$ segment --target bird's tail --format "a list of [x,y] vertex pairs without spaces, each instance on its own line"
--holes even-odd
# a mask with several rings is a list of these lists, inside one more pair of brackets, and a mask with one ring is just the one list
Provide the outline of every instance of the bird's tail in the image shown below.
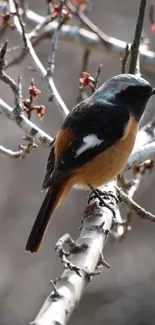
[[26,251],[30,251],[31,253],[35,253],[39,250],[43,237],[48,226],[53,213],[56,208],[60,203],[63,198],[68,192],[70,188],[67,186],[68,180],[68,178],[66,178],[56,183],[50,187],[45,197],[40,209],[33,226],[26,245]]

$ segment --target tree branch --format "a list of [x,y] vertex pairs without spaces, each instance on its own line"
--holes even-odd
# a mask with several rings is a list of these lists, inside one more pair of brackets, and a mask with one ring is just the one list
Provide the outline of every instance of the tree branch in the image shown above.
[[[123,57],[125,50],[126,46],[126,42],[106,35],[107,36],[104,43],[101,39],[96,33],[92,32],[80,27],[76,26],[72,26],[65,24],[62,28],[60,32],[60,39],[69,42],[75,43],[79,45],[92,51],[107,52],[107,53],[119,58]],[[150,71],[155,72],[155,53],[145,47],[140,46],[139,53],[140,51],[140,58],[141,66],[146,69]],[[55,22],[50,23],[44,27],[43,32],[38,40],[35,45],[36,45],[42,40],[47,38],[51,38],[54,31],[57,27],[59,23]],[[41,23],[45,18],[41,16],[29,9],[26,9],[26,15],[27,19],[35,23]],[[25,58],[23,54],[21,59]],[[29,36],[31,39],[31,32]],[[130,42],[128,46],[131,46]]]
[[25,133],[34,138],[34,139],[36,143],[46,147],[49,147],[51,144],[53,140],[49,135],[42,130],[29,120],[28,119],[23,113],[18,116],[14,114],[14,113],[13,109],[0,98],[0,113],[4,115],[8,118],[14,121],[20,128],[24,130]]
[[[113,223],[113,214],[108,208],[100,207],[97,199],[91,199],[84,213],[84,218],[81,233],[74,247],[71,251],[72,253],[66,263],[67,267],[64,271],[61,277],[56,280],[55,285],[55,290],[51,292],[33,323],[36,325],[62,325],[66,323],[80,300],[85,288],[91,279],[93,275],[98,274],[96,271],[97,266],[101,266],[105,265],[109,267],[102,257],[102,250],[107,240],[108,235]],[[116,207],[115,191],[112,183],[102,189],[114,194],[113,198],[110,193],[107,200],[114,210]],[[59,249],[64,253],[63,248]],[[71,271],[70,268],[69,263],[71,263]]]
[[26,155],[30,154],[33,148],[37,148],[37,146],[33,141],[29,141],[28,145],[24,146],[20,145],[19,148],[21,148],[17,151],[13,151],[4,147],[1,144],[0,147],[0,153],[4,153],[3,154],[8,156],[12,158],[17,158],[22,159],[26,157]]
[[[18,5],[18,2],[14,0],[9,0],[10,4],[10,8],[12,8],[13,12],[16,12],[17,14],[18,15],[14,16],[14,23],[19,33],[24,40],[24,42],[26,45],[26,47],[34,63],[37,70],[40,74],[43,78],[44,77],[47,82],[52,93],[52,97],[55,103],[63,116],[64,118],[69,112],[69,111],[66,106],[56,88],[55,84],[51,75],[48,75],[46,70],[39,59],[35,52],[27,33],[25,32],[25,28],[23,24],[21,19],[19,18],[20,16]],[[15,4],[16,2],[16,6],[15,8]]]
[[151,222],[155,222],[155,216],[149,212],[147,211],[136,203],[135,201],[122,191],[120,188],[116,187],[118,193],[118,197],[120,201],[126,203],[129,207],[131,209],[142,219],[143,219],[147,220]]
[[154,159],[155,157],[155,142],[153,142],[151,143],[146,145],[140,148],[133,152],[129,159],[127,164],[125,168],[125,171],[130,169],[134,166],[142,163],[149,159]]

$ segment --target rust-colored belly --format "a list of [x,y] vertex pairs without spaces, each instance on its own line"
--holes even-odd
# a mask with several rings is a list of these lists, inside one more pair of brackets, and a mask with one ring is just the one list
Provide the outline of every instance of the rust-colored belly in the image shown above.
[[132,119],[131,117],[128,127],[125,132],[124,137],[104,152],[96,156],[92,161],[85,164],[79,169],[77,170],[77,174],[73,181],[79,187],[86,187],[86,184],[90,184],[95,187],[98,187],[108,182],[116,177],[120,172],[123,168],[127,161],[130,154],[131,154],[135,141],[136,135],[138,130],[138,126],[133,117]]

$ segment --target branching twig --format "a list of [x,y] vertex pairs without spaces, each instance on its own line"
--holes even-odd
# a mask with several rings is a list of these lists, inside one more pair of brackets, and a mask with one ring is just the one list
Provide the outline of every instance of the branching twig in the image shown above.
[[[115,239],[119,241],[122,240],[131,229],[131,219],[133,212],[132,208],[128,208],[127,215],[122,219],[119,209],[117,208],[116,212],[117,220],[118,224],[116,228],[116,231],[111,231],[111,232]],[[144,146],[148,144],[155,139],[155,124],[154,120],[151,122],[138,132],[138,133],[135,146],[135,150],[142,146]],[[125,193],[131,198],[134,196],[138,189],[143,175],[142,171],[138,176],[132,180],[127,180],[124,174],[121,174],[121,177],[118,178],[119,182],[119,186],[121,185],[122,188]],[[131,161],[133,156],[134,156],[134,151],[128,160]]]
[[82,11],[77,8],[70,2],[67,5],[69,9],[72,13],[73,14],[81,21],[83,25],[89,29],[89,30],[93,32],[100,38],[101,42],[105,45],[107,45],[108,37],[105,33],[104,33],[89,19]]
[[[89,31],[83,28],[79,28],[78,26],[63,25],[60,31],[60,39],[69,42],[75,43],[79,45],[92,51],[107,52],[113,56],[121,58],[124,54],[126,46],[126,42],[112,37],[107,36],[105,40],[104,45],[100,38],[96,33]],[[150,71],[155,72],[155,53],[147,49],[142,46],[139,50],[140,52],[140,56],[141,66]],[[35,46],[43,40],[47,38],[51,38],[54,32],[57,28],[58,24],[57,22],[53,22],[45,26],[43,31],[33,43],[33,46]],[[26,16],[28,20],[33,22],[39,24],[44,21],[44,17],[43,17],[29,9],[26,9]],[[21,62],[24,59],[28,52],[22,51],[19,57],[15,58],[8,63],[8,67]],[[28,35],[30,36],[29,39],[35,35],[30,32]]]
[[[18,6],[18,2],[16,0],[16,9],[14,5],[14,0],[8,0],[10,1],[12,6],[12,10],[15,12],[16,10],[16,15],[14,18],[14,22],[17,29],[19,33],[22,37],[26,43],[26,47],[33,60],[34,63],[37,70],[42,75],[40,76],[44,77],[48,84],[50,89],[52,92],[53,98],[56,104],[63,116],[64,118],[69,112],[65,104],[59,94],[54,83],[52,76],[48,76],[46,69],[43,66],[41,62],[35,52],[32,45],[30,40],[28,36],[25,31],[25,27],[22,20],[19,18],[20,14],[18,9],[17,11]],[[23,35],[24,33],[24,37]]]
[[0,153],[2,153],[12,158],[17,158],[21,159],[25,158],[28,154],[30,154],[33,148],[37,148],[37,145],[33,142],[33,138],[31,137],[30,139],[26,139],[28,140],[28,144],[24,146],[22,145],[19,146],[19,150],[17,151],[13,151],[4,147],[0,145]]
[[50,136],[30,121],[28,119],[24,114],[22,114],[19,116],[15,116],[14,112],[13,114],[13,109],[0,98],[0,113],[4,115],[8,118],[16,122],[19,127],[24,130],[25,133],[34,138],[35,142],[43,146],[49,147],[51,144],[53,140]]
[[119,188],[117,186],[116,188],[118,192],[118,196],[120,200],[121,201],[122,201],[128,205],[137,215],[138,216],[142,219],[143,219],[147,220],[151,222],[155,222],[155,216],[149,212],[148,213],[145,209],[140,206],[132,199]]

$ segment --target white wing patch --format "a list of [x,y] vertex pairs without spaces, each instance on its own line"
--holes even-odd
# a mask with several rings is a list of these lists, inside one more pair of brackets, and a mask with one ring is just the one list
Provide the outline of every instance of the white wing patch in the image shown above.
[[87,150],[95,147],[101,144],[104,140],[99,139],[96,134],[92,134],[85,136],[83,139],[83,143],[76,152],[76,155],[74,156],[78,157],[81,154]]

